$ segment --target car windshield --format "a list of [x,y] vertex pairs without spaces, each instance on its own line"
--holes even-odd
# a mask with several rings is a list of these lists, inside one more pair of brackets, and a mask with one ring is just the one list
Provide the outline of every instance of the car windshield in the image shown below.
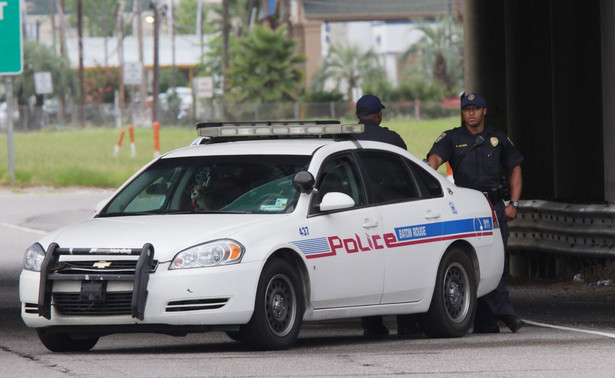
[[239,156],[189,157],[161,159],[149,167],[134,179],[115,196],[97,216],[113,216],[153,214],[218,213],[253,213],[270,214],[291,213],[300,194],[293,187],[292,182],[293,176],[298,172],[306,169],[310,159],[310,156],[262,155],[245,155]]

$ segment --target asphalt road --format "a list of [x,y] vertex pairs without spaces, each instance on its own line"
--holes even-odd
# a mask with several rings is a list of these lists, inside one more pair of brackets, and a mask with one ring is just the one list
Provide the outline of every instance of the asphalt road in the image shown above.
[[45,188],[14,190],[0,188],[0,252],[3,264],[0,270],[0,364],[3,376],[55,377],[60,376],[244,376],[248,377],[317,376],[387,376],[391,375],[544,377],[581,376],[601,377],[613,376],[615,336],[615,287],[593,286],[563,282],[511,281],[510,287],[513,303],[518,313],[529,324],[514,335],[503,326],[499,334],[484,335],[470,334],[458,339],[430,339],[420,336],[405,339],[394,336],[395,325],[393,317],[385,318],[393,335],[383,339],[367,339],[362,336],[358,319],[305,324],[296,345],[291,350],[275,352],[254,352],[245,350],[222,333],[193,334],[182,338],[154,334],[114,335],[102,338],[91,352],[82,354],[55,354],[46,350],[38,340],[34,331],[24,326],[19,316],[17,284],[24,249],[46,231],[91,216],[97,203],[111,194],[109,190],[75,189],[54,190]]

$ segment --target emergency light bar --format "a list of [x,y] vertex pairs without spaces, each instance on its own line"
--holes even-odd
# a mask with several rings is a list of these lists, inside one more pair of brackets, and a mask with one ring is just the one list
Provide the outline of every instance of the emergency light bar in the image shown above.
[[340,121],[264,121],[262,122],[230,122],[198,123],[196,126],[199,136],[204,137],[216,138],[223,137],[248,137],[252,136],[256,137],[277,136],[316,136],[338,134],[343,134],[360,133],[364,131],[364,125],[360,124],[341,124]]

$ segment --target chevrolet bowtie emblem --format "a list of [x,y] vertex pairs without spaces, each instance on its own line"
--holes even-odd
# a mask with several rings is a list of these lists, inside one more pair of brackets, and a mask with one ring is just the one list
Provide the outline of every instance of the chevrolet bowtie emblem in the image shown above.
[[110,267],[112,263],[111,262],[103,261],[99,261],[95,263],[94,262],[93,267],[100,269],[104,269]]

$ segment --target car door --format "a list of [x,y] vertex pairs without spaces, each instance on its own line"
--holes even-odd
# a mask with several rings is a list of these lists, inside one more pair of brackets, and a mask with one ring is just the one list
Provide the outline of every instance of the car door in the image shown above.
[[409,162],[399,155],[384,151],[367,150],[358,152],[366,178],[370,202],[376,205],[381,221],[381,230],[385,241],[384,282],[382,303],[394,303],[418,301],[422,299],[433,285],[433,278],[439,262],[440,251],[443,247],[442,234],[442,196],[433,195],[419,182],[420,178],[412,172]]
[[[379,239],[381,222],[375,209],[366,205],[365,188],[356,165],[356,160],[349,154],[345,153],[332,157],[324,162],[317,176],[316,188],[318,192],[313,195],[312,206],[304,232],[310,234],[302,241],[304,249],[309,244],[313,253],[305,254],[309,264],[312,302],[315,309],[378,304],[382,294],[384,269],[383,242]],[[354,200],[355,205],[349,208],[325,212],[319,209],[319,201],[329,192],[345,193]]]

